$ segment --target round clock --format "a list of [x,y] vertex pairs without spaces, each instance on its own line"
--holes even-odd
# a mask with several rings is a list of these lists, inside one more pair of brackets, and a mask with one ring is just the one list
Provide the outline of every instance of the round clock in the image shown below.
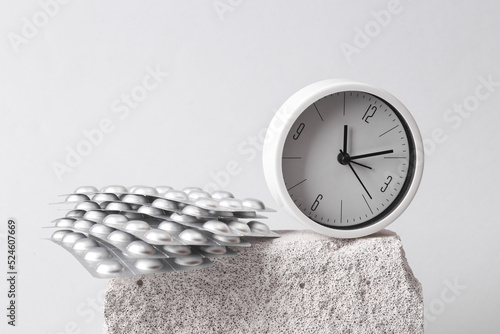
[[263,154],[264,172],[271,193],[281,207],[308,227],[316,232],[339,238],[355,238],[375,233],[393,222],[407,207],[415,195],[422,176],[424,155],[422,139],[415,121],[406,107],[390,93],[370,85],[344,80],[326,80],[309,85],[296,93],[285,102],[273,119],[267,131]]

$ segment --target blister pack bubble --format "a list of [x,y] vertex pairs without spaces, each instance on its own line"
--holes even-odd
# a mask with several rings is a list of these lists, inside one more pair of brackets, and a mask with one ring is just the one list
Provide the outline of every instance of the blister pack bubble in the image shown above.
[[186,187],[179,191],[169,186],[158,186],[154,187],[139,185],[127,187],[116,184],[99,188],[92,186],[80,186],[72,193],[63,195],[65,200],[56,204],[72,205],[64,216],[53,220],[50,228],[58,229],[52,235],[51,240],[69,251],[96,278],[110,278],[134,275],[203,268],[211,264],[209,258],[237,256],[236,252],[229,247],[251,247],[246,237],[280,237],[269,229],[268,225],[258,220],[267,218],[260,213],[275,211],[265,206],[262,201],[252,198],[239,199],[227,191],[216,191],[209,193],[197,187]]

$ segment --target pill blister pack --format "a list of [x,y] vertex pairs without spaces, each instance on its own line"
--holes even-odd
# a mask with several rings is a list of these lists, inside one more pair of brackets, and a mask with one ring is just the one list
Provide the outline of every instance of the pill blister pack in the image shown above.
[[262,213],[275,211],[265,206],[262,201],[253,198],[237,199],[229,191],[216,191],[209,193],[195,187],[189,187],[179,190],[166,186],[151,187],[147,186],[138,186],[128,187],[113,185],[98,189],[92,186],[79,187],[72,193],[63,195],[65,200],[53,204],[63,207],[65,215],[52,221],[48,228],[56,229],[50,239],[71,253],[96,278],[115,278],[135,275],[204,268],[213,265],[209,258],[237,256],[237,253],[229,247],[249,247],[252,245],[244,237],[280,237],[277,233],[271,231],[267,225],[259,220],[267,218]]

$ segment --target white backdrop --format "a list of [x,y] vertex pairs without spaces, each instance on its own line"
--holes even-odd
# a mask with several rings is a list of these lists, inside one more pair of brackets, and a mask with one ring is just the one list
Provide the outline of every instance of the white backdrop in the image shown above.
[[[18,327],[11,328],[2,314],[1,333],[99,333],[104,319],[100,313],[105,281],[94,279],[66,251],[43,239],[50,234],[40,228],[63,213],[47,204],[80,185],[135,184],[185,186],[218,186],[245,197],[256,197],[275,207],[264,180],[261,163],[261,146],[264,132],[276,109],[293,93],[307,84],[327,78],[349,78],[385,88],[404,102],[416,118],[426,142],[426,165],[420,190],[408,210],[391,226],[402,238],[410,265],[424,288],[427,333],[498,333],[500,329],[500,222],[498,216],[498,165],[500,82],[500,1],[269,1],[213,0],[200,2],[45,0],[1,3],[0,12],[0,76],[1,222],[1,266],[6,276],[6,230],[8,217],[15,217],[19,228]],[[301,225],[279,212],[268,221],[273,229],[302,229]],[[3,278],[0,288],[2,311],[5,315],[7,283]]]

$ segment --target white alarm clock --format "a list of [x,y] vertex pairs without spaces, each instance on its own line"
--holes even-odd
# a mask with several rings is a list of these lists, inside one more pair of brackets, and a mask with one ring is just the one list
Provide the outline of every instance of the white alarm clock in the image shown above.
[[424,156],[422,139],[417,124],[406,107],[391,94],[383,90],[366,84],[344,80],[325,80],[310,85],[297,92],[286,101],[272,120],[266,135],[263,153],[264,172],[271,193],[280,206],[310,229],[323,234],[339,238],[354,238],[368,235],[383,229],[403,213],[414,197],[422,177]]

